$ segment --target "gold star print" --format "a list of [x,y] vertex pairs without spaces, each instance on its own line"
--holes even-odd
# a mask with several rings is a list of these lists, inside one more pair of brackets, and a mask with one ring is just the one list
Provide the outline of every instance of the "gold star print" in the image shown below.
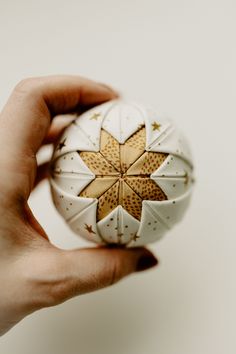
[[96,120],[102,115],[99,113],[94,113],[90,118],[90,120]]
[[91,234],[95,234],[97,233],[92,230],[92,225],[88,225],[85,223],[84,225],[86,226],[84,227],[90,234],[93,233]]
[[63,141],[58,144],[57,149],[57,150],[61,150],[60,151],[64,148],[63,147],[67,146],[65,145],[66,139],[66,137]]
[[98,198],[97,213],[97,221],[101,220],[119,205],[120,205],[131,215],[138,220],[141,220],[142,200],[166,200],[167,196],[165,194],[155,181],[150,178],[150,175],[159,168],[169,154],[156,152],[148,152],[145,150],[146,140],[146,133],[145,126],[143,126],[128,138],[124,144],[120,144],[116,139],[105,130],[101,128],[100,145],[100,152],[82,151],[77,152],[89,169],[94,173],[95,178],[77,195],[81,197],[94,198]]
[[161,124],[160,124],[155,121],[152,123],[152,129],[153,131],[157,130],[160,131]]

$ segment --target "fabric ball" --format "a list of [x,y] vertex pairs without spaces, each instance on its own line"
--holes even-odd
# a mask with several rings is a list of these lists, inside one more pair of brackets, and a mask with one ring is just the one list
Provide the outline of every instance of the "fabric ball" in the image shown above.
[[171,120],[158,114],[155,110],[136,103],[128,102],[119,99],[102,104],[91,109],[79,116],[75,115],[75,119],[64,132],[55,148],[52,159],[50,181],[52,195],[55,206],[73,231],[77,234],[91,241],[101,244],[120,244],[130,247],[144,245],[158,240],[175,224],[181,220],[189,204],[193,187],[193,163],[188,143],[183,135]]

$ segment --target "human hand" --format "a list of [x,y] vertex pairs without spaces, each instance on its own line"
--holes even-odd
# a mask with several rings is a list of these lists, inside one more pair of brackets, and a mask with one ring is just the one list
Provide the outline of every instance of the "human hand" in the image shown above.
[[99,289],[111,285],[131,273],[149,268],[157,264],[156,258],[145,248],[132,249],[100,247],[69,250],[62,250],[51,244],[47,235],[31,211],[27,202],[30,194],[36,183],[47,175],[48,163],[37,167],[36,154],[42,145],[56,142],[62,130],[58,125],[51,123],[51,119],[56,115],[76,111],[98,104],[116,97],[116,93],[107,86],[76,76],[52,76],[23,80],[17,85],[0,115],[0,213],[1,217],[0,226],[0,335],[4,333],[27,315],[41,308],[56,305],[74,296]]

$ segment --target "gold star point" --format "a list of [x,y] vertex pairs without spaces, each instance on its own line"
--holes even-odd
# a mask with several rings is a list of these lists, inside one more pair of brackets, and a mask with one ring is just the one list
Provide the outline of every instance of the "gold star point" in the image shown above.
[[139,130],[143,128],[144,127],[144,123],[140,123],[137,128],[137,130]]
[[161,124],[160,124],[155,121],[152,123],[152,129],[153,131],[157,130],[160,131]]
[[97,122],[97,119],[102,115],[99,113],[94,113],[90,118],[90,120],[96,120]]
[[[141,220],[142,200],[166,200],[167,198],[165,194],[159,186],[155,182],[151,180],[150,175],[161,165],[168,155],[159,153],[145,151],[146,135],[145,126],[141,130],[137,130],[133,135],[126,140],[124,144],[120,144],[116,139],[105,130],[101,130],[100,152],[95,152],[83,151],[78,154],[96,177],[80,192],[79,196],[97,198],[98,200],[97,215],[97,219],[101,220],[119,205],[124,209],[132,216],[138,220]],[[137,141],[140,145],[137,148]],[[133,205],[137,206],[134,209]]]
[[87,231],[91,234],[95,234],[97,233],[93,231],[92,226],[93,225],[89,225],[85,223],[84,225],[86,226],[84,227],[86,231]]

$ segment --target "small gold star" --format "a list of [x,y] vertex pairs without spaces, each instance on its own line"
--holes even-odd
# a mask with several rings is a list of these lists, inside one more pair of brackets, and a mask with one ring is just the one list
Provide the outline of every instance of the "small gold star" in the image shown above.
[[67,146],[65,145],[66,139],[66,137],[63,141],[58,144],[57,149],[57,150],[61,150],[60,151],[64,148],[63,147]]
[[92,230],[92,225],[88,225],[85,223],[84,225],[86,226],[84,228],[90,233],[95,234],[97,233]]
[[161,124],[160,124],[155,121],[152,123],[152,129],[153,131],[157,130],[160,131]]
[[90,118],[90,120],[96,120],[102,115],[99,113],[94,113]]

